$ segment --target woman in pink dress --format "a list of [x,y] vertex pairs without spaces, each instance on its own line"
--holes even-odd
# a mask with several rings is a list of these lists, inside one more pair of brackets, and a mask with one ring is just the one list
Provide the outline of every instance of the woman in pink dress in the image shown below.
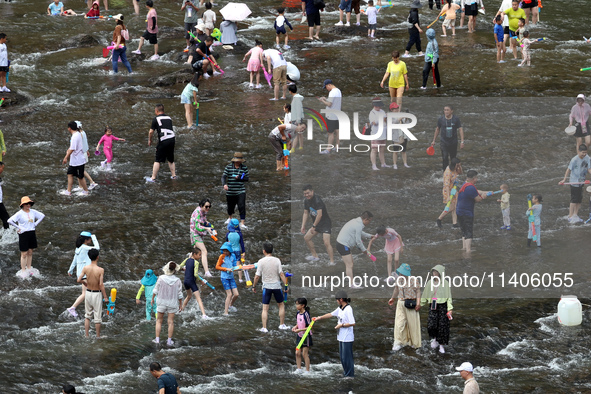
[[255,43],[255,47],[254,47],[246,53],[243,59],[243,63],[250,54],[250,58],[246,70],[250,72],[250,82],[249,87],[252,88],[254,87],[253,82],[253,78],[256,71],[256,88],[261,88],[262,86],[260,83],[260,72],[263,61],[262,55],[263,53],[263,45],[260,41],[256,40]]
[[104,143],[103,150],[107,160],[101,161],[101,167],[108,169],[106,170],[111,170],[111,164],[113,157],[112,148],[113,140],[126,142],[124,141],[126,140],[113,136],[111,127],[107,126],[105,130],[105,134],[101,138],[97,144],[96,151],[100,151],[99,150],[100,145]]
[[[387,261],[388,277],[392,275],[393,272],[395,272],[399,265],[399,259],[400,253],[402,253],[404,244],[403,244],[401,236],[392,228],[386,228],[385,226],[381,226],[376,229],[377,234],[373,236],[371,240],[368,245],[367,251],[370,253],[371,247],[374,241],[375,240],[380,237],[384,237],[386,240],[384,251],[387,253]],[[394,271],[392,271],[392,255],[394,255],[395,265]]]

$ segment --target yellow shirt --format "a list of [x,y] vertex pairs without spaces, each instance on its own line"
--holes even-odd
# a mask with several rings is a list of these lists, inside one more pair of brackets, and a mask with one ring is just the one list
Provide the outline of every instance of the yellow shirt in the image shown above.
[[404,87],[405,85],[404,75],[408,74],[407,73],[406,65],[403,61],[399,61],[397,65],[392,61],[388,63],[387,71],[390,75],[389,82],[389,87],[393,88],[397,88]]
[[520,8],[516,11],[511,8],[508,9],[503,12],[507,15],[507,16],[509,20],[509,29],[514,32],[518,30],[519,26],[517,25],[520,18],[526,19],[526,15],[524,10]]
[[500,199],[501,201],[501,205],[500,203],[501,209],[505,209],[509,208],[510,204],[510,195],[509,193],[505,193],[503,194],[502,194]]

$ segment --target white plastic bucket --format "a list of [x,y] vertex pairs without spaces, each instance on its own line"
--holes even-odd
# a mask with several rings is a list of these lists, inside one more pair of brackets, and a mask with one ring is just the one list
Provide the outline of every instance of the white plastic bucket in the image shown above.
[[574,326],[582,324],[582,306],[580,302],[577,298],[577,296],[571,295],[563,296],[558,304],[558,320],[560,324],[568,326]]

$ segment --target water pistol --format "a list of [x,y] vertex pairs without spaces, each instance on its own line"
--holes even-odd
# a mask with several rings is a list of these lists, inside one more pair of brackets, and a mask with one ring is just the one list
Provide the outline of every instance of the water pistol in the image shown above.
[[117,290],[116,288],[112,288],[111,291],[108,304],[107,305],[107,311],[108,315],[113,315],[115,310],[115,304],[116,300]]

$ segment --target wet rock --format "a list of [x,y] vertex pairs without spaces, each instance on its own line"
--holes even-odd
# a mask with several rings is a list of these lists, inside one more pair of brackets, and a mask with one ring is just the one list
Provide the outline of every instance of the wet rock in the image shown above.
[[91,47],[99,45],[99,41],[92,36],[88,34],[80,34],[72,37],[67,38],[60,44],[60,48],[68,48],[87,47]]
[[343,26],[333,26],[325,27],[321,30],[321,34],[332,34],[340,36],[356,36],[362,34],[367,35],[367,26],[357,26],[353,24],[353,25],[349,27]]
[[3,110],[6,110],[13,106],[21,106],[29,102],[29,98],[23,95],[18,93],[12,87],[11,92],[4,92],[0,93],[0,101],[3,97],[4,100],[2,106],[1,106]]
[[167,74],[163,75],[150,79],[150,83],[155,86],[172,86],[176,84],[184,84],[189,83],[193,76],[192,68],[188,66],[184,69]]

